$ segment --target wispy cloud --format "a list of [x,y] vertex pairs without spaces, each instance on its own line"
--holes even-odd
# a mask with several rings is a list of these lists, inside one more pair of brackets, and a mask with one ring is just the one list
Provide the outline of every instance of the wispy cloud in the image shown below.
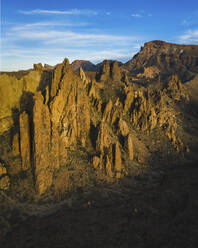
[[[57,30],[54,28],[48,27],[51,23],[36,23],[32,24],[27,24],[27,26],[16,26],[12,28],[8,33],[7,31],[6,40],[9,41],[15,41],[19,40],[24,41],[29,41],[36,40],[41,42],[46,45],[60,45],[64,46],[68,45],[77,46],[87,46],[95,44],[104,45],[116,45],[114,44],[120,45],[124,45],[129,44],[133,41],[136,41],[142,38],[135,36],[128,36],[116,35],[100,33],[83,33],[79,31],[73,32],[75,31],[61,30]],[[38,30],[37,25],[39,28]]]
[[55,27],[57,26],[62,27],[60,26],[65,27],[78,27],[87,26],[88,24],[89,23],[81,22],[77,23],[67,22],[35,22],[37,23],[32,23],[24,24],[14,25],[16,26],[12,27],[12,31],[28,30],[33,29],[41,29],[47,27],[47,28],[50,27]]
[[27,15],[97,15],[98,13],[98,12],[93,10],[89,10],[81,9],[82,10],[76,9],[66,10],[62,11],[58,10],[35,9],[33,10],[26,11],[22,10],[19,10],[20,13]]
[[[41,20],[33,22],[33,18],[29,23],[11,23],[8,25],[2,38],[2,51],[1,56],[3,57],[2,70],[14,70],[31,68],[33,63],[37,63],[38,62],[51,64],[53,65],[61,62],[67,56],[71,62],[77,59],[82,59],[89,60],[93,62],[98,62],[105,59],[115,59],[123,61],[129,60],[139,49],[142,44],[143,37],[138,36],[131,34],[127,35],[116,34],[115,31],[107,31],[94,26],[94,20],[96,23],[96,18],[93,19],[93,23],[86,23],[82,21],[82,18],[73,18],[73,16],[63,16],[55,19],[47,16],[42,16],[42,22]],[[89,10],[79,10],[66,11],[58,11],[36,10],[22,13],[28,15],[38,14],[45,15],[49,14],[60,15],[76,15],[92,13],[93,16],[95,14]],[[98,11],[98,18],[113,14],[107,10],[105,11]]]
[[138,18],[142,18],[142,15],[137,13],[133,14],[130,15],[133,17]]
[[57,44],[64,43],[70,41],[79,43],[79,42],[89,45],[89,44],[106,43],[113,44],[117,43],[119,44],[121,42],[126,43],[130,41],[135,41],[139,38],[138,37],[132,36],[125,36],[102,34],[90,34],[86,33],[86,34],[71,32],[66,32],[62,34],[57,34],[56,38],[54,39],[48,40],[47,39],[46,44]]
[[179,42],[185,44],[198,44],[198,29],[194,30],[189,30],[187,31],[182,35],[177,38],[179,38]]

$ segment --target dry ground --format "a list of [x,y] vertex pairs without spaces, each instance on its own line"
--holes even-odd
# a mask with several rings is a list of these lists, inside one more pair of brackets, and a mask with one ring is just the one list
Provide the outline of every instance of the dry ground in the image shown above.
[[194,248],[198,247],[198,167],[195,162],[194,164],[169,168],[164,171],[159,171],[146,175],[141,175],[134,178],[126,178],[116,185],[101,185],[94,190],[85,192],[79,192],[72,196],[68,196],[68,199],[52,211],[49,209],[40,214],[36,213],[27,218],[12,229],[1,242],[1,247],[8,248],[31,248],[45,247],[47,248],[78,247],[94,248],[98,247],[123,248],[127,247],[144,248]]

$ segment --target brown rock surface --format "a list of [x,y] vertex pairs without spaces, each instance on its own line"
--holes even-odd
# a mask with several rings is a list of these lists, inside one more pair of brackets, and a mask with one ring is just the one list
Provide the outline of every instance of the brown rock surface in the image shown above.
[[12,154],[13,156],[17,156],[20,155],[19,142],[19,135],[20,134],[16,133],[13,138],[12,143]]
[[134,153],[133,142],[133,138],[131,134],[129,134],[127,138],[127,142],[128,154],[130,160],[133,160],[134,158]]
[[52,181],[53,170],[52,165],[53,159],[51,155],[51,129],[50,114],[49,110],[47,106],[43,104],[44,99],[40,92],[37,92],[34,98],[35,102],[33,110],[34,133],[34,161],[35,171],[36,185],[38,193],[41,194],[45,192],[51,185]]
[[31,166],[31,156],[30,158],[31,151],[30,134],[29,118],[27,113],[25,112],[23,112],[20,116],[19,124],[20,126],[20,148],[22,163],[22,170],[26,170],[30,168]]

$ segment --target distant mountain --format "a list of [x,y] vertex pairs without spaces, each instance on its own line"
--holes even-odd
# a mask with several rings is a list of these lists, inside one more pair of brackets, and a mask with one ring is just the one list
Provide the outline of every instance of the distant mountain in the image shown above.
[[[99,72],[101,70],[103,62],[101,62],[97,64],[96,65],[89,61],[85,60],[76,60],[72,62],[71,65],[74,69],[75,71],[79,69],[80,67],[86,72]],[[108,61],[109,64],[111,64],[116,60],[106,60],[104,61]],[[123,63],[118,61],[118,66],[122,66],[123,64]]]
[[75,70],[77,70],[81,67],[84,71],[88,72],[89,71],[93,71],[91,72],[96,71],[97,71],[97,66],[90,62],[91,61],[81,60],[76,60],[72,62],[71,65],[74,69]]
[[139,53],[138,53],[130,60],[126,63],[123,67],[129,71],[134,74],[140,73],[144,73],[145,68],[153,68],[158,69],[161,75],[170,75],[177,74],[181,81],[187,81],[191,79],[198,71],[198,46],[194,45],[181,45],[169,43],[162,41],[156,40],[154,41],[148,42],[144,44]]

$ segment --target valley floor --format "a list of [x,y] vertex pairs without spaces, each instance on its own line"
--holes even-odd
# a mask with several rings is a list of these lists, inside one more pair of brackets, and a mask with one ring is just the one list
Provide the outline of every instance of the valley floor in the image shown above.
[[114,248],[118,247],[125,248],[129,247],[140,248],[193,248],[198,247],[198,171],[197,163],[194,165],[178,166],[174,168],[169,168],[165,171],[155,172],[148,176],[138,176],[134,179],[128,178],[116,185],[111,185],[101,186],[94,191],[79,193],[75,201],[71,201],[70,204],[64,204],[56,211],[43,215],[35,215],[28,218],[10,231],[1,243],[1,247],[9,248],[44,248],[81,247],[92,248],[103,247]]

